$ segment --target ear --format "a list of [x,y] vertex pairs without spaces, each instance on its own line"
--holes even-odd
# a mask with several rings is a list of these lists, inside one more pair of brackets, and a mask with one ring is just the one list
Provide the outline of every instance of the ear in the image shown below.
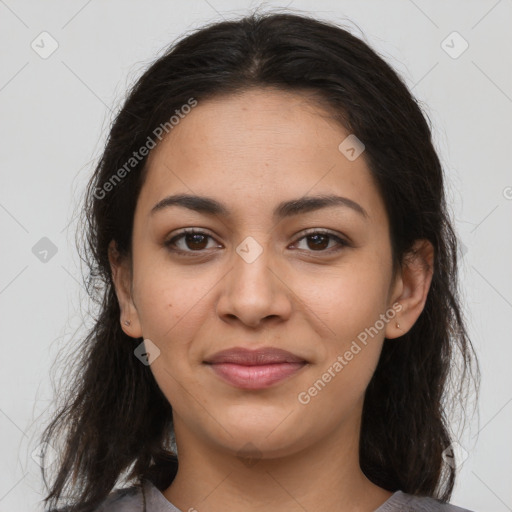
[[393,292],[394,298],[391,304],[400,303],[401,309],[396,308],[397,313],[393,321],[387,324],[385,338],[392,339],[401,336],[410,330],[422,312],[427,298],[433,276],[434,260],[434,248],[428,240],[422,239],[416,241],[411,249],[406,255],[400,271],[396,279]]
[[121,312],[120,324],[123,330],[127,335],[134,338],[138,338],[142,337],[142,332],[138,313],[133,301],[131,284],[132,280],[131,263],[129,259],[121,256],[117,249],[116,243],[113,239],[108,246],[108,255],[112,274],[112,278],[114,285]]

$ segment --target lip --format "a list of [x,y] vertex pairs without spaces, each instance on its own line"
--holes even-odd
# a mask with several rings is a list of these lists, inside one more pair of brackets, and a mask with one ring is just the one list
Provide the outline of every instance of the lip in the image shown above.
[[306,365],[307,361],[302,358],[284,350],[272,347],[255,350],[250,350],[238,347],[218,352],[203,362],[210,366],[216,375],[233,386],[245,389],[261,389],[269,387],[295,374]]

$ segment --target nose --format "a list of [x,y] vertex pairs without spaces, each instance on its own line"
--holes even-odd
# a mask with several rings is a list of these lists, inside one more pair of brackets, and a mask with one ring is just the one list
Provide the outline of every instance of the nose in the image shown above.
[[292,292],[283,268],[271,254],[269,249],[250,239],[248,245],[241,244],[233,254],[233,267],[222,280],[222,289],[217,306],[217,314],[224,321],[230,323],[240,322],[251,328],[266,327],[272,322],[278,323],[289,318],[292,311]]

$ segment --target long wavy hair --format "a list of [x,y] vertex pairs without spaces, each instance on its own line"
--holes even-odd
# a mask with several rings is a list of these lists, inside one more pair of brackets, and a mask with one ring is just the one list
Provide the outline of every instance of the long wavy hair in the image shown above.
[[[474,383],[478,395],[479,371],[475,353],[467,333],[458,284],[458,243],[446,204],[443,170],[432,141],[429,119],[397,73],[362,40],[341,27],[303,14],[254,12],[239,19],[210,24],[182,38],[166,50],[137,80],[112,124],[107,142],[83,197],[83,230],[77,238],[79,254],[88,267],[85,288],[97,307],[92,328],[77,348],[68,385],[60,394],[64,403],[57,409],[41,438],[60,454],[45,503],[54,508],[65,495],[71,510],[92,511],[115,487],[121,478],[137,487],[147,478],[161,490],[168,488],[176,474],[179,460],[173,446],[172,409],[149,369],[133,353],[138,341],[126,335],[120,327],[120,307],[115,293],[108,256],[108,244],[114,239],[121,256],[130,256],[134,209],[145,175],[147,157],[125,166],[163,123],[192,98],[199,102],[257,87],[311,93],[319,105],[328,106],[330,115],[365,143],[365,159],[386,206],[390,222],[393,262],[400,266],[416,239],[429,239],[435,250],[433,277],[424,309],[411,330],[397,339],[385,340],[380,359],[365,395],[360,438],[360,466],[369,479],[385,489],[449,500],[455,482],[455,468],[443,461],[443,452],[453,443],[447,405],[468,398],[469,383]],[[126,172],[115,186],[105,185],[123,165]],[[43,463],[43,480],[48,489],[47,472]]]

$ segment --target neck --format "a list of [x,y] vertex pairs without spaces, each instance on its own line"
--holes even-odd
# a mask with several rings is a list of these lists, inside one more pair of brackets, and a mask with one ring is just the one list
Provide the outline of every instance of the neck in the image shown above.
[[175,480],[163,493],[166,498],[182,511],[217,512],[228,509],[243,512],[261,512],[271,510],[330,512],[337,510],[360,512],[373,512],[393,494],[373,484],[361,471],[359,463],[359,422],[345,425],[341,429],[322,438],[320,442],[285,456],[270,458],[261,453],[251,454],[246,458],[223,447],[213,446],[184,428],[179,418],[174,417],[175,428],[179,457],[179,467]]

